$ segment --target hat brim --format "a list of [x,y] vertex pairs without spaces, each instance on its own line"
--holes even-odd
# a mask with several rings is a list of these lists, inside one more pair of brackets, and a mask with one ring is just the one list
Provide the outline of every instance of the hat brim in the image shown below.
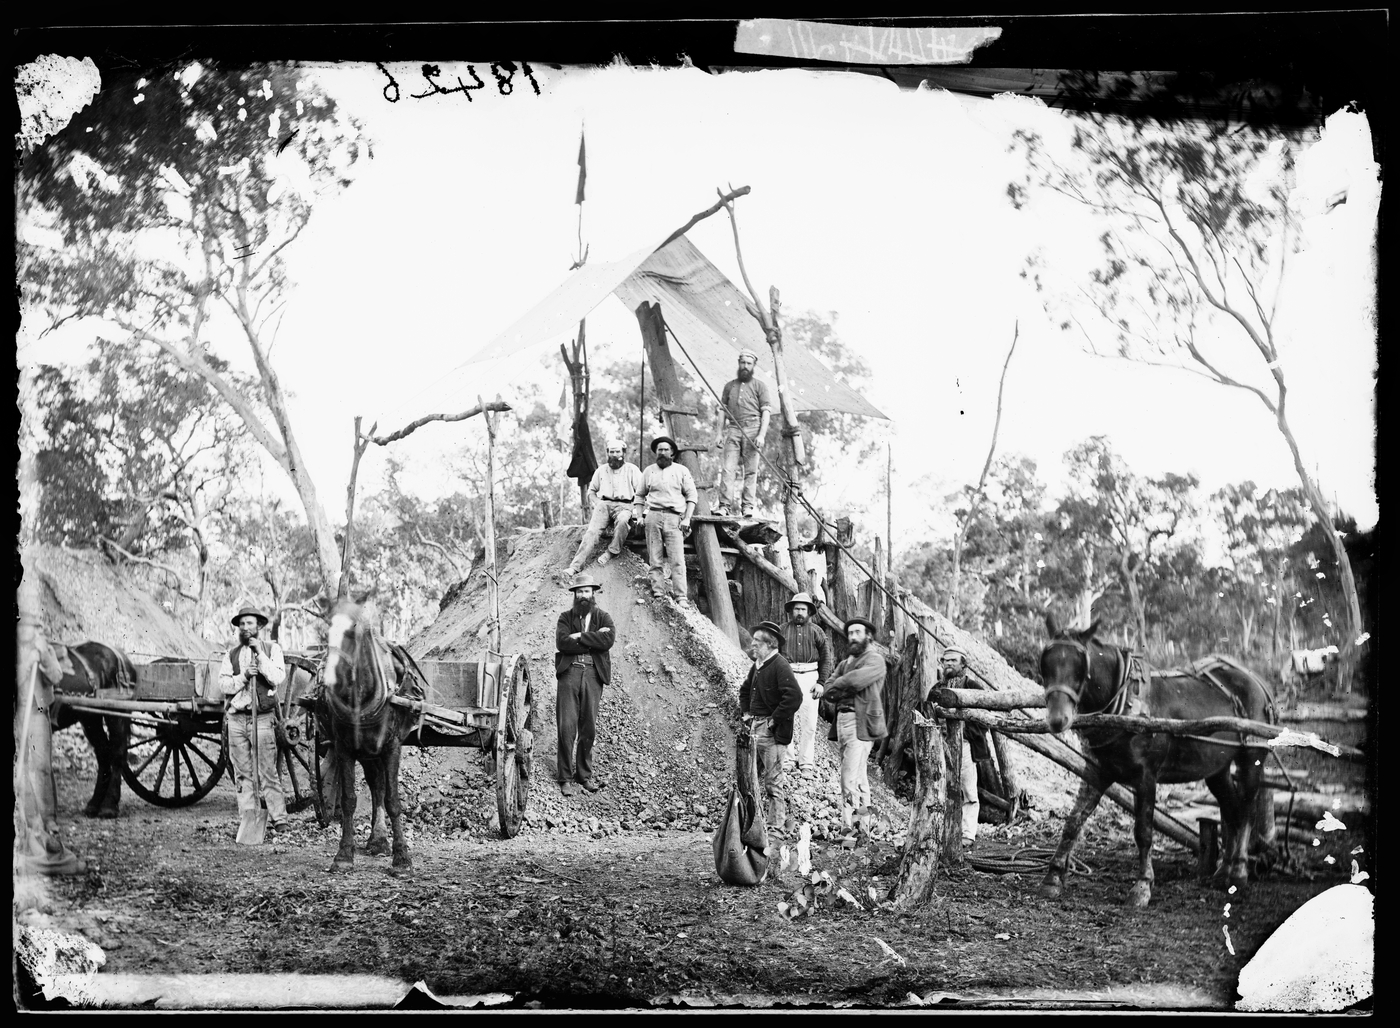
[[668,436],[663,436],[655,439],[651,442],[650,447],[651,452],[655,453],[659,445],[664,442],[669,444],[675,452],[678,448],[675,440]]
[[793,607],[799,605],[807,606],[810,609],[815,609],[815,601],[803,600],[791,600],[784,604],[784,609],[790,612]]
[[601,592],[603,588],[601,584],[591,583],[577,583],[568,585],[565,588],[570,591],[575,591],[582,588],[590,588],[597,592]]
[[230,624],[235,627],[238,627],[238,623],[243,617],[252,616],[258,619],[259,627],[265,627],[270,623],[270,619],[264,614],[244,611],[234,617],[230,620]]
[[848,632],[850,627],[857,625],[865,627],[868,634],[873,635],[878,634],[878,628],[871,622],[863,618],[852,618],[847,621],[843,627],[843,632]]

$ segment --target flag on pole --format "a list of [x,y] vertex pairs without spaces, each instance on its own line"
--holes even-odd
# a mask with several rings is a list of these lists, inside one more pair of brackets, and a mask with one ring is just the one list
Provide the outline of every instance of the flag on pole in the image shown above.
[[585,191],[586,169],[584,136],[581,131],[579,155],[578,153],[578,159],[579,173],[575,204],[581,204],[585,200]]

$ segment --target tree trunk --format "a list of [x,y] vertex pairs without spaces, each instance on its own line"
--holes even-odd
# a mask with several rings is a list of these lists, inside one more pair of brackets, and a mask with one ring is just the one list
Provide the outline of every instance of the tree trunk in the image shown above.
[[1095,598],[1093,556],[1092,550],[1085,540],[1081,540],[1079,547],[1081,562],[1081,569],[1084,581],[1077,598],[1076,623],[1080,628],[1087,628],[1093,621],[1093,603]]
[[900,664],[907,672],[907,688],[901,700],[902,708],[909,713],[908,736],[913,745],[916,774],[915,796],[895,890],[895,903],[904,910],[918,909],[931,900],[942,855],[949,812],[949,783],[944,762],[943,737],[935,722],[919,716],[907,698],[923,695],[933,686],[936,676],[936,657],[926,639],[913,635]]
[[[688,442],[692,442],[698,430],[697,420],[693,416],[674,412],[681,404],[683,393],[665,337],[665,328],[659,304],[642,303],[636,311],[653,377],[659,406],[663,408],[664,423],[677,442],[676,460],[690,470],[697,483],[700,477],[699,461],[693,449],[678,450]],[[704,590],[709,606],[709,617],[721,632],[738,645],[739,633],[723,559],[714,522],[696,522],[692,537],[701,570]],[[697,487],[696,514],[709,514],[709,492]]]
[[1140,651],[1145,650],[1147,641],[1145,609],[1137,579],[1141,564],[1131,552],[1124,551],[1120,556],[1120,574],[1127,592],[1134,621],[1137,638],[1137,647]]
[[1363,623],[1355,580],[1343,539],[1333,523],[1332,516],[1320,489],[1307,472],[1299,449],[1285,415],[1284,404],[1280,401],[1276,415],[1277,423],[1289,446],[1296,470],[1308,500],[1330,545],[1337,564],[1345,605],[1345,621],[1340,627],[1340,640],[1338,659],[1338,689],[1347,694],[1351,692],[1355,669],[1357,641],[1361,634]]
[[957,866],[963,863],[961,840],[962,836],[961,812],[962,804],[962,752],[965,728],[960,720],[946,719],[942,722],[947,750],[946,790],[945,794],[943,863],[950,866]]

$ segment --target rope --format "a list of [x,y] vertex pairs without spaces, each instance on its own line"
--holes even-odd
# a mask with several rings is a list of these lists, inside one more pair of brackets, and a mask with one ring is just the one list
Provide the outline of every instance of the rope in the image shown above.
[[775,467],[764,454],[753,438],[748,435],[724,405],[722,399],[688,353],[669,325],[662,323],[706,388],[717,401],[726,419],[733,423],[745,440],[754,445],[757,455],[774,475],[819,524],[826,529],[833,544],[846,554],[867,579],[889,599],[891,603],[906,614],[915,625],[937,643],[942,644],[917,616],[901,603],[854,554],[836,538],[835,526],[826,521],[822,516],[802,494],[800,485],[793,482],[782,469]]
[[[1025,848],[1007,853],[966,853],[963,860],[975,870],[995,874],[1020,873],[1040,873],[1048,870],[1055,852],[1051,849]],[[1067,872],[1079,875],[1091,875],[1095,872],[1091,867],[1078,858],[1071,855],[1068,862]]]

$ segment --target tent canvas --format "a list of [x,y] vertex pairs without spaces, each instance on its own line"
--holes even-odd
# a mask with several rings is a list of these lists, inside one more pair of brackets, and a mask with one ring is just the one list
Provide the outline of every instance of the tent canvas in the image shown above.
[[[733,375],[739,349],[747,347],[765,355],[769,348],[760,326],[748,312],[744,296],[683,234],[658,250],[653,244],[620,260],[576,269],[565,282],[468,360],[466,364],[505,356],[568,332],[611,292],[632,310],[645,301],[657,303],[690,362],[718,391]],[[826,365],[795,341],[784,341],[784,356],[793,410],[832,410],[879,418],[886,417],[857,392],[838,380]],[[760,360],[757,376],[773,383],[771,370]]]

